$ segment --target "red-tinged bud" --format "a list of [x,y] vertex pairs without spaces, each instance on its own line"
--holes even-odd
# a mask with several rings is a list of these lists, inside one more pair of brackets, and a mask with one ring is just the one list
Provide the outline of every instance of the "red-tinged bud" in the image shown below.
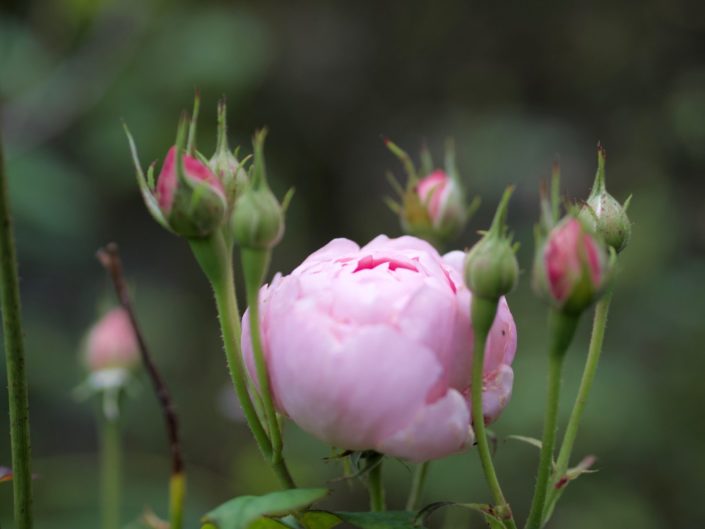
[[115,308],[106,314],[92,327],[87,336],[84,348],[84,361],[88,370],[93,373],[108,369],[118,369],[131,370],[139,364],[140,360],[138,343],[127,312],[121,308]]
[[179,167],[178,146],[173,146],[169,150],[156,184],[155,195],[160,208],[171,229],[178,234],[187,237],[204,237],[213,232],[223,221],[226,205],[225,193],[221,183],[204,163],[195,158],[185,154],[180,157],[181,167]]
[[551,230],[543,243],[538,249],[538,254],[535,260],[534,277],[534,285],[539,294],[562,312],[573,315],[579,314],[591,304],[600,294],[607,281],[608,273],[608,257],[602,245],[595,236],[588,232],[581,222],[573,216],[568,216]]
[[[147,176],[143,173],[133,138],[125,126],[137,175],[138,182],[146,205],[150,213],[162,226],[180,236],[194,239],[207,237],[223,224],[227,205],[225,191],[222,183],[209,168],[205,159],[195,151],[195,125],[198,108],[198,97],[194,105],[194,117],[190,122],[184,118],[179,125],[176,144],[169,149],[155,186],[153,174],[154,165],[150,166]],[[185,141],[188,127],[188,146]]]
[[449,143],[447,148],[445,169],[435,168],[429,152],[425,147],[421,154],[422,165],[419,172],[406,152],[389,140],[385,139],[385,144],[392,153],[399,158],[407,174],[407,183],[405,189],[390,176],[392,184],[400,196],[401,202],[387,201],[390,208],[399,215],[402,228],[406,233],[423,238],[437,245],[441,245],[459,235],[477,205],[477,201],[473,201],[470,206],[467,205],[455,164],[453,146]]

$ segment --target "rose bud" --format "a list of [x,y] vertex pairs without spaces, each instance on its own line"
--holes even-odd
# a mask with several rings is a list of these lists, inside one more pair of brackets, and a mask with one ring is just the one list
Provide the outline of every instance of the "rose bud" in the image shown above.
[[121,308],[115,308],[106,314],[92,327],[87,336],[84,349],[84,359],[88,370],[92,372],[112,368],[132,369],[140,363],[139,348],[135,334],[127,312]]
[[246,189],[236,201],[231,219],[231,226],[235,241],[242,247],[254,249],[272,249],[281,239],[284,232],[284,212],[291,194],[284,198],[284,205],[279,203],[269,187],[266,176],[263,148],[267,130],[262,130],[255,135],[254,144],[254,160],[251,169],[251,181]]
[[102,394],[102,408],[106,418],[115,419],[119,414],[120,394],[129,384],[132,378],[132,372],[141,362],[138,341],[128,314],[122,307],[117,307],[105,314],[89,331],[84,341],[82,351],[82,360],[89,373],[87,379],[73,391],[78,399],[85,399],[96,393]]
[[608,271],[608,258],[602,245],[594,235],[589,232],[577,218],[569,215],[556,225],[548,234],[543,244],[538,247],[538,253],[535,259],[534,278],[534,286],[541,296],[547,298],[551,304],[566,314],[578,315],[590,305],[601,293],[607,281]]
[[442,245],[457,236],[463,229],[472,213],[477,206],[477,201],[473,201],[470,206],[466,205],[465,196],[456,168],[452,143],[447,146],[445,169],[435,168],[430,154],[424,146],[421,155],[422,162],[420,174],[416,169],[409,155],[390,140],[384,139],[388,149],[400,159],[407,173],[407,184],[405,189],[390,176],[390,180],[400,196],[401,202],[387,201],[390,208],[399,215],[402,228],[406,233],[423,238],[437,245]]
[[234,204],[236,200],[242,193],[247,186],[249,179],[243,161],[238,160],[236,153],[230,150],[227,138],[226,109],[226,104],[223,98],[218,105],[218,118],[217,147],[215,152],[209,161],[209,166],[215,176],[223,185],[227,199],[227,204]]
[[[163,226],[178,235],[188,238],[202,238],[209,235],[222,224],[225,217],[226,203],[226,195],[222,184],[191,146],[184,151],[187,122],[184,118],[179,125],[176,144],[169,149],[155,186],[153,175],[153,164],[149,169],[146,179],[142,171],[134,142],[127,128],[125,128],[130,146],[139,184],[147,207],[154,218]],[[191,144],[195,127],[195,119],[191,124],[190,142]]]
[[631,234],[631,223],[626,213],[629,206],[630,198],[622,205],[606,190],[605,181],[605,172],[606,152],[602,145],[598,143],[598,167],[591,194],[579,214],[580,220],[603,238],[605,242],[617,252],[622,251],[628,244]]
[[[275,408],[308,432],[334,446],[351,450],[370,450],[418,462],[446,456],[472,445],[473,438],[468,400],[473,350],[473,337],[470,322],[470,293],[463,283],[461,270],[464,254],[457,250],[442,258],[432,246],[423,240],[407,236],[393,240],[381,235],[362,248],[350,240],[337,239],[312,254],[288,276],[278,275],[260,290],[260,329]],[[487,421],[495,419],[510,398],[513,376],[511,366],[516,348],[516,328],[505,299],[500,299],[498,316],[491,330],[484,367],[485,411]],[[250,375],[256,381],[248,311],[242,321],[242,352]]]
[[514,189],[509,187],[505,192],[496,212],[491,228],[469,251],[465,260],[465,277],[466,283],[473,295],[490,300],[496,300],[512,291],[518,280],[519,270],[514,248],[510,238],[506,234],[506,228],[504,224],[509,199]]

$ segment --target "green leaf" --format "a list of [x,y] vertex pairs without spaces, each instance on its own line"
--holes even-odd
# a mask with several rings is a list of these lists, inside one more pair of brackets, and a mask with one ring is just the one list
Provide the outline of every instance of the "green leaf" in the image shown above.
[[301,514],[301,519],[304,525],[309,529],[331,529],[343,522],[342,520],[333,513],[326,511],[307,511]]
[[219,529],[277,529],[288,526],[264,517],[269,516],[283,516],[301,509],[316,501],[320,500],[328,494],[328,489],[294,489],[275,492],[261,496],[242,496],[228,501],[206,514],[200,522],[204,525],[209,524]]
[[481,513],[485,521],[491,529],[507,529],[501,518],[499,517],[495,508],[488,504],[468,503],[447,502],[436,502],[428,505],[421,509],[416,515],[416,523],[418,524],[424,521],[434,512],[439,509],[446,507],[458,507]]
[[371,512],[341,512],[319,511],[309,511],[303,514],[303,520],[309,529],[330,529],[344,522],[349,524],[359,529],[419,529],[420,525],[416,525],[415,520],[416,518],[415,513],[403,511]]

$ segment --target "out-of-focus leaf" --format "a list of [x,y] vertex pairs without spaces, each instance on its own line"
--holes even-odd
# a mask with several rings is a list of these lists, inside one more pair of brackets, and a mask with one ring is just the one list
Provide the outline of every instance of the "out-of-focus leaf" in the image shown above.
[[304,513],[304,521],[310,529],[330,529],[343,522],[350,524],[359,529],[417,529],[423,526],[415,524],[416,518],[415,513],[403,511],[371,512],[341,512],[319,511],[311,511]]
[[320,500],[328,494],[328,489],[295,489],[275,492],[261,496],[242,496],[228,501],[211,511],[202,518],[202,523],[206,528],[210,525],[219,529],[271,529],[287,526],[280,523],[273,525],[266,520],[264,516],[282,516],[303,508],[316,501]]

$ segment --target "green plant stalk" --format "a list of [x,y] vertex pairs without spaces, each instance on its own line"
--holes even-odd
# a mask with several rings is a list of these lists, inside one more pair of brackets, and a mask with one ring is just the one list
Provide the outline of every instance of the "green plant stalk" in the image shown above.
[[548,389],[541,452],[534,494],[525,529],[539,529],[541,525],[547,486],[551,470],[553,458],[553,449],[555,441],[557,426],[558,407],[559,401],[563,361],[568,347],[573,338],[578,321],[578,317],[564,314],[552,308],[549,317],[549,364]]
[[31,529],[33,524],[32,499],[31,454],[29,419],[28,392],[26,374],[17,264],[8,190],[1,141],[0,137],[0,292],[7,377],[13,480],[14,519],[17,529]]
[[119,418],[103,417],[101,424],[101,512],[103,529],[120,529],[120,522],[122,476],[122,453]]
[[192,250],[213,288],[226,356],[229,370],[234,387],[248,425],[264,458],[271,463],[273,470],[284,488],[294,488],[294,483],[284,460],[274,461],[272,444],[260,420],[249,393],[241,351],[240,337],[241,333],[240,316],[237,302],[233,270],[232,253],[222,234],[216,234],[210,238],[189,240]]
[[[591,338],[587,357],[576,399],[569,419],[556,463],[555,480],[560,480],[567,471],[572,451],[577,435],[579,426],[596,373],[602,350],[608,314],[612,296],[612,292],[608,292],[596,305]],[[565,487],[555,488],[555,482],[548,492],[548,498],[544,512],[543,521],[544,525],[550,519],[556,504]]]
[[275,464],[282,459],[283,444],[277,414],[273,402],[268,372],[261,340],[259,316],[259,291],[269,266],[271,254],[269,250],[252,249],[242,247],[241,252],[241,260],[246,289],[246,295],[249,312],[250,333],[256,369],[259,388],[272,447],[272,462]]
[[424,487],[430,464],[428,461],[417,465],[414,471],[410,492],[407,500],[406,507],[407,511],[416,511]]
[[385,492],[382,482],[382,467],[383,461],[379,460],[369,471],[368,476],[368,487],[370,499],[370,508],[372,512],[381,512],[386,510]]
[[211,284],[214,294],[228,367],[233,385],[245,417],[260,450],[267,460],[271,459],[272,450],[270,441],[261,423],[249,394],[245,376],[240,344],[240,317],[236,295],[231,253],[219,233],[207,239],[196,239],[189,241],[194,254]]
[[494,501],[505,524],[510,529],[516,529],[510,507],[503,494],[493,463],[484,421],[482,392],[485,348],[488,334],[496,315],[498,300],[483,299],[478,296],[473,296],[471,306],[471,315],[474,337],[471,392],[473,429],[476,437],[478,452],[485,477]]
[[169,489],[169,509],[170,529],[182,529],[183,525],[184,499],[185,499],[186,485],[185,475],[181,472],[177,473],[173,473],[170,478]]

